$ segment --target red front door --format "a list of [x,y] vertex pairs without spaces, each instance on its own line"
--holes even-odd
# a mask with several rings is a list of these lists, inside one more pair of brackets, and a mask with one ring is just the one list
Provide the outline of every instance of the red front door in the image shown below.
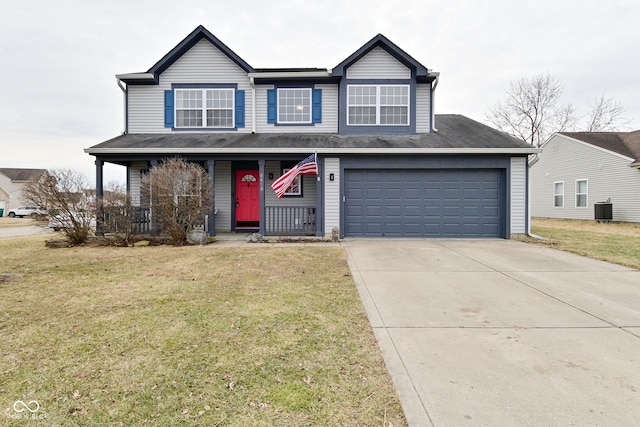
[[259,206],[259,183],[257,170],[236,170],[236,220],[237,226],[258,226],[260,217]]

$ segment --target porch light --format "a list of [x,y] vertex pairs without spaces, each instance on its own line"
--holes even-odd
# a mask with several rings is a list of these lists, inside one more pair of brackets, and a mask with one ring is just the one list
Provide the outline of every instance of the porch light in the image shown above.
[[268,175],[268,179],[272,180],[274,177],[274,175],[271,171]]

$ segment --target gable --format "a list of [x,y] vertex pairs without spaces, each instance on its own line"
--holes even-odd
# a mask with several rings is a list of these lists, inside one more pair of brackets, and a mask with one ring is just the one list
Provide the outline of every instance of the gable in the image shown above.
[[411,70],[379,46],[373,49],[352,65],[348,67],[346,75],[347,79],[411,79]]
[[205,39],[201,39],[179,58],[168,67],[160,76],[160,83],[167,80],[173,83],[226,83],[244,81],[248,81],[248,74],[237,63],[233,61],[215,45]]

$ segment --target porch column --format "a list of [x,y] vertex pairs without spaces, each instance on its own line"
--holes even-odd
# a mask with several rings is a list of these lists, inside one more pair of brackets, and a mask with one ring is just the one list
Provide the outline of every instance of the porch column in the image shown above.
[[104,161],[98,158],[97,157],[95,162],[96,168],[96,231],[96,235],[104,235],[103,227],[104,215],[104,208],[103,199],[104,195],[103,182],[103,171]]
[[259,171],[259,187],[260,191],[259,202],[260,216],[259,229],[259,233],[264,236],[266,233],[266,218],[265,195],[265,159],[258,159]]
[[207,161],[208,173],[210,177],[212,186],[211,191],[212,197],[211,206],[208,217],[208,231],[210,236],[216,236],[215,213],[215,160],[209,159]]
[[316,157],[317,166],[316,185],[316,195],[315,228],[315,235],[319,237],[324,237],[324,220],[323,222],[324,212],[324,157],[322,162]]

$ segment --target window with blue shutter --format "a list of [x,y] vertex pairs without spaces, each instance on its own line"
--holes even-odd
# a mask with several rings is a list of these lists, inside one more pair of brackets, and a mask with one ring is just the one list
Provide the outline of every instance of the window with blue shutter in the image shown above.
[[235,90],[235,128],[245,128],[245,90]]
[[277,123],[277,91],[274,89],[268,89],[267,92],[267,123]]
[[322,123],[322,89],[312,89],[312,123]]
[[173,128],[174,126],[174,94],[172,90],[164,90],[164,127]]

